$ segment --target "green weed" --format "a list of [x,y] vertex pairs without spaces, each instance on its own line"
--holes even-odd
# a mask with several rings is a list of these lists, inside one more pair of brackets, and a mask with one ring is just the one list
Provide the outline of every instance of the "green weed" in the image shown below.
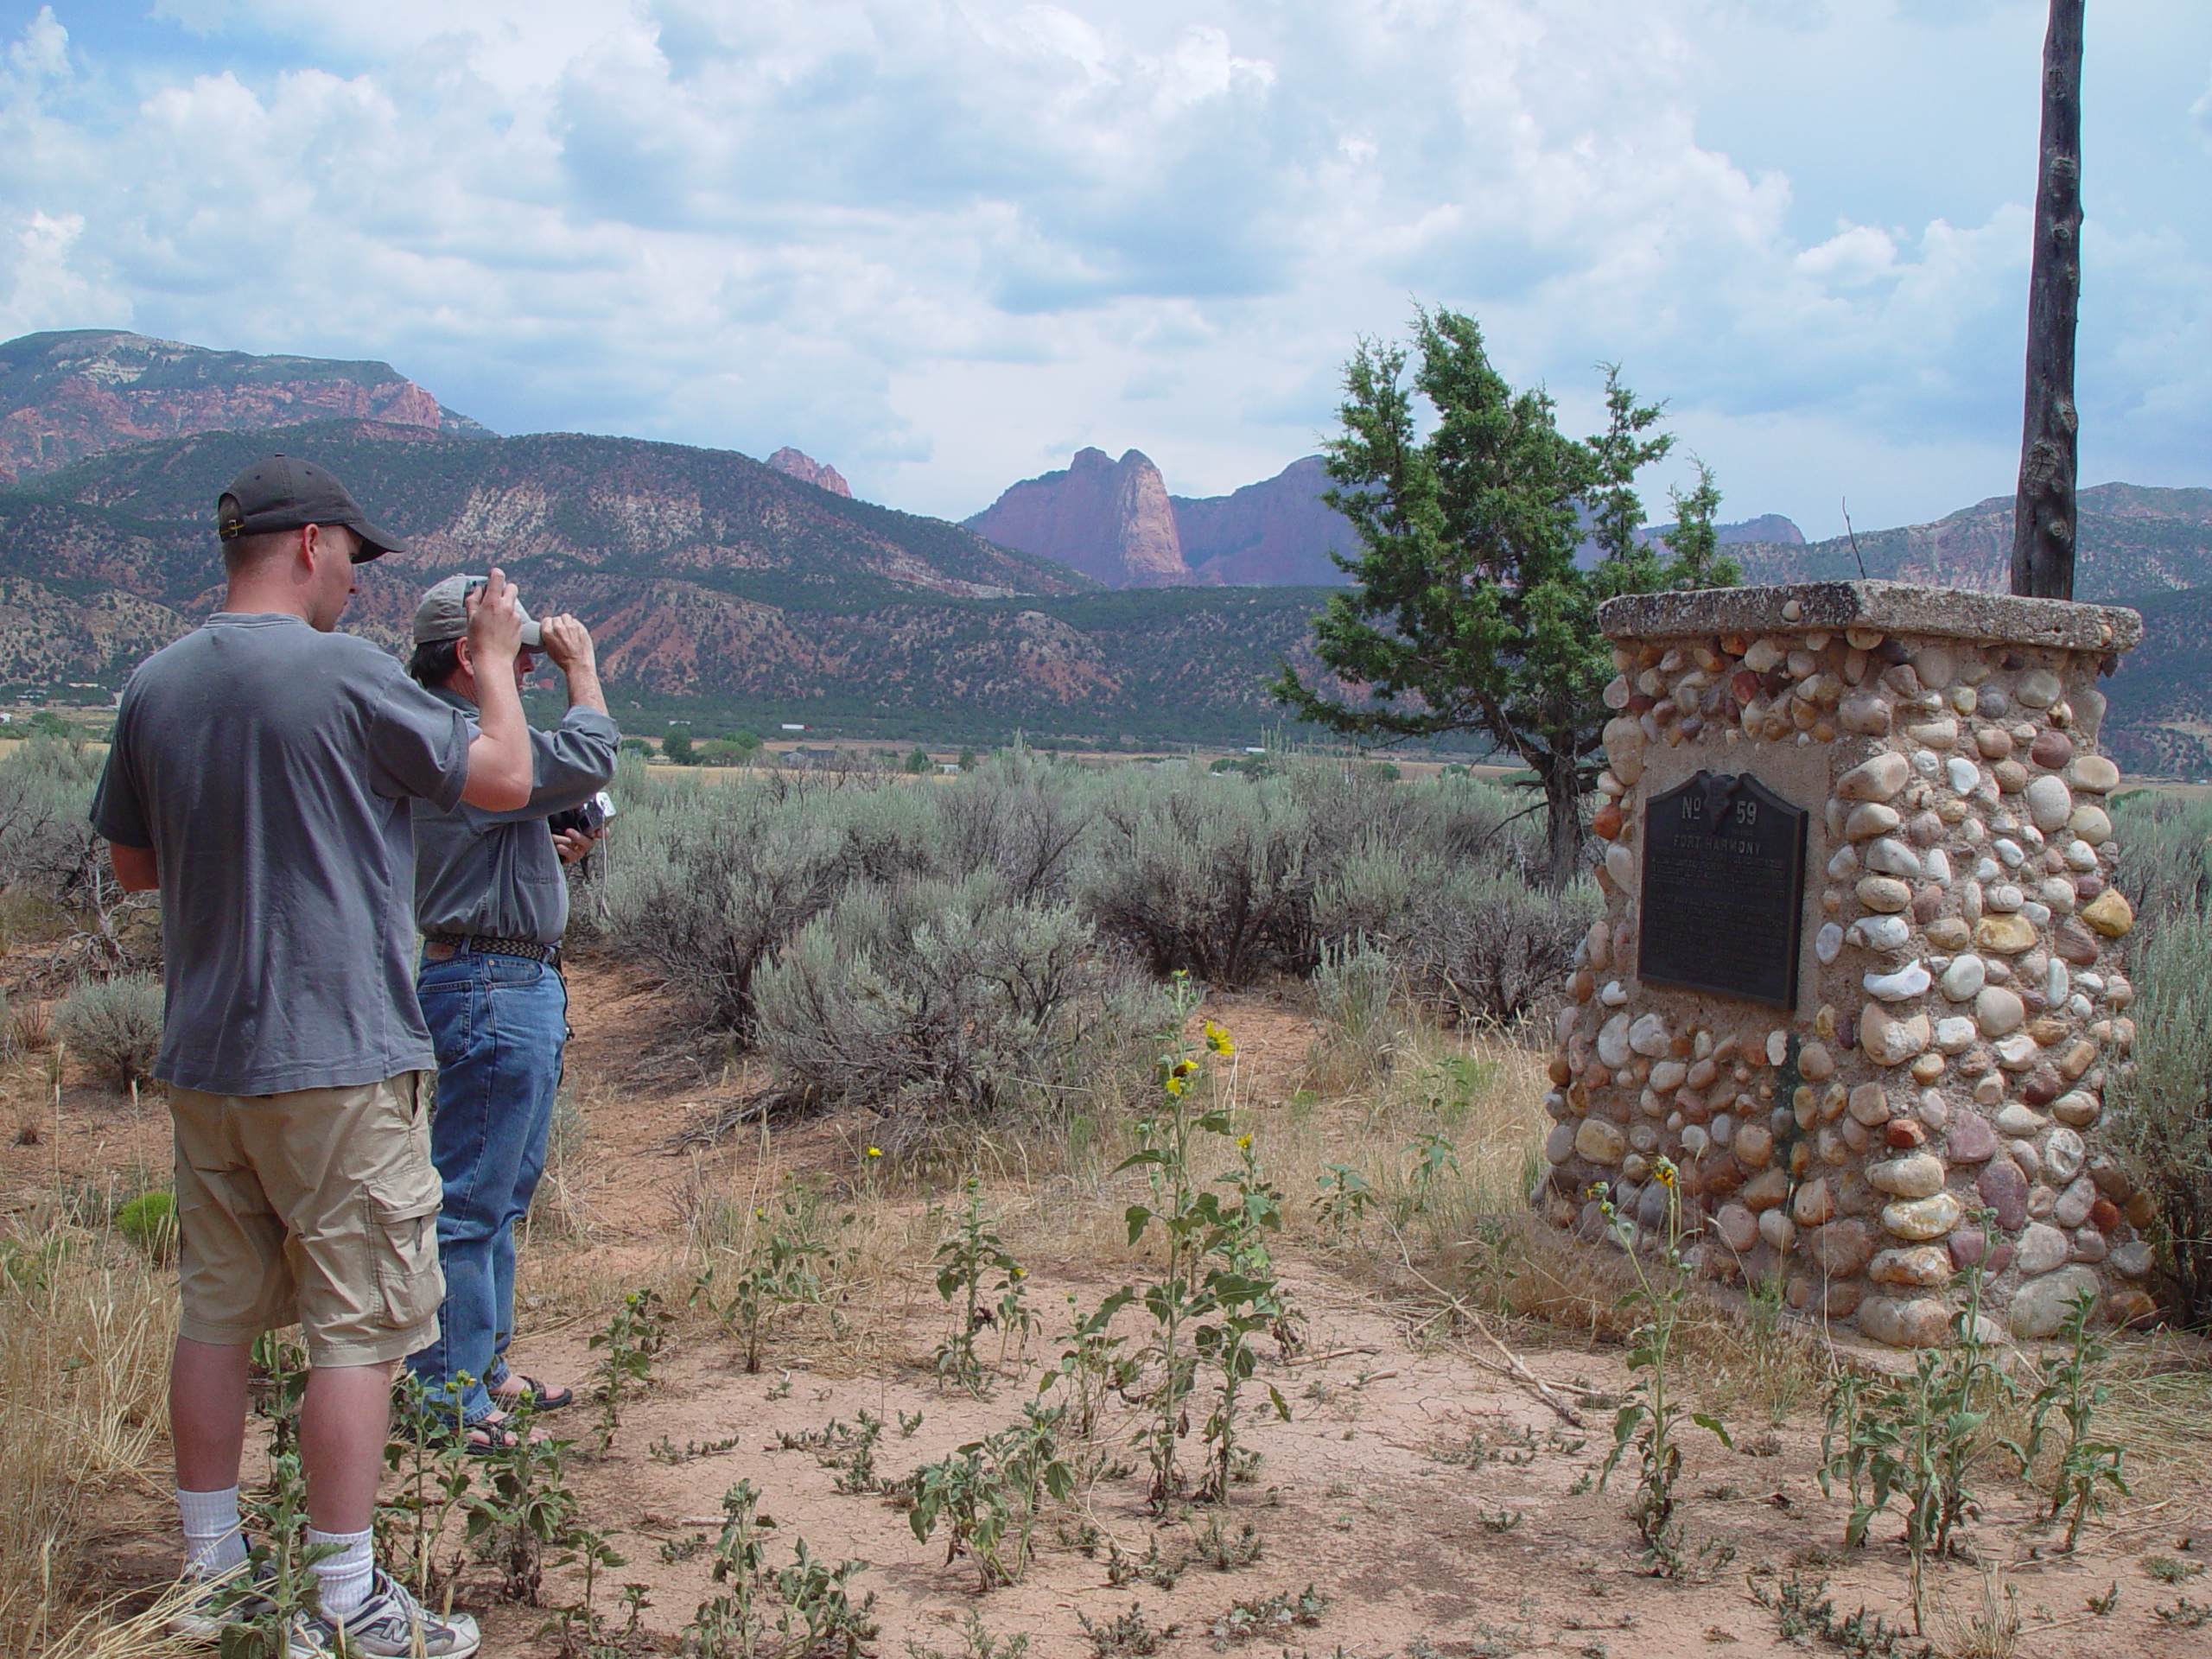
[[2025,1465],[2024,1449],[2001,1442],[1988,1427],[1993,1411],[2013,1395],[2012,1384],[1986,1353],[1987,1324],[1980,1313],[1985,1277],[1978,1266],[1966,1274],[1967,1300],[1953,1320],[1956,1345],[1941,1353],[1922,1351],[1910,1376],[1846,1382],[1840,1376],[1830,1396],[1824,1464],[1815,1471],[1825,1493],[1839,1474],[1848,1482],[1853,1501],[1844,1538],[1847,1548],[1861,1545],[1872,1519],[1898,1498],[1904,1506],[1915,1629],[1924,1631],[1926,1563],[1948,1553],[1961,1526],[1980,1513],[1969,1482],[1980,1462],[2002,1446]]
[[2020,1453],[2024,1474],[2030,1471],[2044,1444],[2054,1411],[2063,1420],[2065,1432],[2050,1491],[2049,1516],[2053,1519],[2072,1509],[2063,1548],[2070,1554],[2087,1516],[2103,1512],[2107,1486],[2126,1496],[2128,1490],[2124,1473],[2125,1450],[2118,1444],[2090,1439],[2095,1414],[2111,1395],[2109,1385],[2089,1381],[2090,1371],[2110,1358],[2110,1347],[2090,1329],[2098,1306],[2095,1294],[2086,1290],[2072,1300],[2060,1334],[2069,1345],[2066,1358],[2037,1393],[2032,1402],[2029,1437]]
[[1157,1630],[1147,1623],[1138,1603],[1133,1602],[1128,1613],[1096,1625],[1078,1609],[1077,1618],[1093,1650],[1094,1659],[1142,1659],[1159,1651],[1163,1643],[1176,1633],[1177,1625]]
[[1074,1474],[1062,1454],[1058,1436],[1065,1409],[1032,1402],[1024,1406],[1022,1421],[994,1436],[958,1448],[950,1458],[920,1466],[913,1478],[914,1501],[908,1516],[916,1539],[926,1541],[942,1522],[948,1535],[947,1563],[965,1554],[975,1563],[982,1591],[1020,1580],[1029,1564],[1033,1535],[1046,1496],[1065,1502],[1074,1491]]
[[963,1613],[963,1645],[957,1655],[925,1645],[910,1637],[904,1643],[909,1659],[1026,1659],[1031,1638],[1026,1632],[995,1637],[983,1625],[978,1614],[970,1608]]
[[1824,1580],[1808,1584],[1794,1573],[1770,1589],[1755,1573],[1748,1580],[1751,1598],[1776,1616],[1782,1639],[1801,1647],[1818,1639],[1858,1659],[1929,1659],[1930,1649],[1862,1607],[1847,1616],[1836,1614]]
[[588,1347],[603,1352],[601,1364],[601,1413],[596,1450],[602,1454],[609,1448],[619,1426],[621,1399],[633,1389],[641,1392],[650,1385],[654,1358],[664,1345],[674,1313],[662,1305],[658,1293],[647,1287],[628,1293],[611,1314],[607,1328],[590,1338]]
[[[952,1325],[933,1357],[940,1385],[950,1381],[981,1399],[988,1394],[988,1370],[975,1351],[977,1333],[986,1326],[996,1325],[1000,1335],[999,1367],[1004,1365],[1008,1344],[1019,1338],[1024,1346],[1038,1323],[1026,1301],[1026,1270],[1007,1249],[994,1222],[985,1215],[980,1180],[972,1175],[963,1183],[967,1204],[936,1253],[938,1292],[952,1313]],[[984,1280],[997,1274],[997,1283],[986,1294]]]
[[1277,1639],[1293,1629],[1317,1625],[1330,1600],[1311,1584],[1295,1595],[1285,1592],[1235,1601],[1226,1613],[1209,1624],[1209,1632],[1217,1641],[1239,1645],[1257,1639]]
[[[1254,1338],[1270,1332],[1287,1348],[1291,1315],[1265,1241],[1281,1224],[1281,1195],[1263,1176],[1250,1133],[1238,1134],[1224,1104],[1200,1108],[1194,1099],[1205,1067],[1177,1035],[1157,1066],[1157,1103],[1136,1128],[1141,1147],[1117,1167],[1143,1169],[1152,1186],[1152,1203],[1133,1205],[1126,1211],[1128,1244],[1134,1249],[1156,1227],[1166,1244],[1164,1269],[1141,1294],[1154,1322],[1154,1337],[1144,1353],[1160,1364],[1160,1382],[1147,1402],[1150,1420],[1136,1438],[1153,1465],[1150,1501],[1163,1514],[1180,1486],[1177,1444],[1188,1429],[1187,1403],[1202,1363],[1219,1378],[1216,1400],[1204,1427],[1209,1467],[1198,1491],[1201,1501],[1226,1501],[1236,1466],[1241,1391],[1256,1367]],[[1201,1183],[1192,1171],[1205,1137],[1234,1142],[1239,1163],[1213,1183]],[[1173,988],[1178,1033],[1196,1000],[1185,977],[1179,976]],[[1233,1055],[1235,1046],[1225,1029],[1206,1021],[1206,1046],[1216,1056]],[[1282,1421],[1291,1414],[1278,1389],[1267,1387],[1268,1401]]]
[[[787,1189],[781,1201],[780,1218],[765,1239],[741,1249],[734,1264],[712,1263],[698,1274],[688,1300],[714,1313],[741,1346],[747,1374],[759,1373],[765,1344],[772,1327],[796,1310],[809,1306],[828,1307],[824,1274],[835,1255],[835,1246],[820,1235],[820,1205],[810,1189]],[[757,1209],[754,1219],[766,1223],[766,1209]]]
[[1656,1272],[1647,1269],[1632,1224],[1618,1212],[1602,1187],[1599,1199],[1605,1218],[1616,1232],[1635,1274],[1636,1286],[1622,1298],[1622,1305],[1642,1305],[1648,1315],[1631,1336],[1627,1363],[1637,1376],[1629,1397],[1616,1411],[1613,1444],[1599,1469],[1600,1491],[1632,1446],[1639,1456],[1637,1494],[1630,1512],[1645,1541],[1647,1560],[1666,1577],[1683,1576],[1682,1527],[1675,1518],[1681,1462],[1679,1438],[1685,1418],[1733,1448],[1726,1426],[1711,1414],[1689,1411],[1671,1391],[1669,1371],[1672,1346],[1689,1293],[1689,1280],[1680,1255],[1681,1216],[1676,1170],[1662,1157],[1652,1172],[1667,1191],[1667,1223]]

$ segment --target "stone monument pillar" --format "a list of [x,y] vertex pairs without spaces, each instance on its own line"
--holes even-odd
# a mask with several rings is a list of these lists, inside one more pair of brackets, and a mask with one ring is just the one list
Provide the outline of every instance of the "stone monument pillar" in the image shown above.
[[2088,1287],[2115,1319],[2146,1313],[2149,1252],[2134,1230],[2151,1212],[2097,1141],[2105,1071],[2133,1039],[2122,945],[2133,916],[2111,880],[2114,849],[2104,801],[2120,774],[2094,743],[2105,701],[2095,683],[2142,632],[2133,611],[1865,581],[1625,596],[1599,613],[1616,662],[1596,831],[1607,912],[1580,944],[1551,1068],[1545,1215],[1592,1239],[1604,1232],[1590,1190],[1605,1181],[1622,1212],[1650,1230],[1667,1215],[1658,1159],[1673,1161],[1699,1269],[1719,1279],[1781,1283],[1789,1306],[1899,1347],[1946,1343],[1958,1273],[1978,1263],[1987,1275],[1985,1310],[2020,1340],[2054,1334],[2069,1300]]

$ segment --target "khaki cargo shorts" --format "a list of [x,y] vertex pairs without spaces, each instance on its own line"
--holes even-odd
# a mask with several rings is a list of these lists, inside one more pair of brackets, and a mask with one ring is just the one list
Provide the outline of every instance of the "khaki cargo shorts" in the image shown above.
[[266,1331],[300,1323],[313,1366],[361,1366],[401,1358],[433,1341],[444,1292],[435,1232],[442,1187],[429,1154],[429,1093],[423,1073],[409,1072],[382,1083],[251,1096],[222,1096],[171,1087],[167,1095],[175,1131],[183,1338],[220,1345],[246,1344]]

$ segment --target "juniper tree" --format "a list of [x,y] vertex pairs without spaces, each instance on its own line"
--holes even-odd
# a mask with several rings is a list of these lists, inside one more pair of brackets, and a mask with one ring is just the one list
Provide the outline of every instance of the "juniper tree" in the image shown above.
[[[1622,593],[1734,584],[1737,568],[1718,556],[1712,521],[1720,497],[1711,472],[1700,464],[1696,487],[1674,498],[1678,524],[1661,543],[1638,537],[1645,515],[1634,479],[1672,448],[1655,405],[1639,404],[1614,366],[1606,365],[1607,430],[1585,441],[1560,432],[1553,400],[1542,389],[1516,391],[1490,363],[1475,320],[1444,308],[1417,311],[1413,348],[1363,339],[1345,371],[1341,434],[1323,446],[1334,486],[1323,498],[1351,523],[1362,550],[1335,561],[1357,584],[1332,598],[1314,623],[1315,653],[1350,693],[1350,701],[1306,683],[1286,664],[1272,688],[1276,697],[1304,717],[1356,738],[1385,740],[1478,731],[1533,771],[1548,810],[1548,881],[1556,888],[1572,880],[1580,843],[1580,799],[1593,772],[1604,714],[1599,694],[1614,671],[1595,621],[1597,605]],[[1586,536],[1596,544],[1595,562],[1577,563]]]

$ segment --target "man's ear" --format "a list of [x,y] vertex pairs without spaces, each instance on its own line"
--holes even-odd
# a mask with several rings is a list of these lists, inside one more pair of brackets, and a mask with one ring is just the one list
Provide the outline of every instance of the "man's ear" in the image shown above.
[[473,645],[467,637],[464,635],[454,640],[457,670],[474,675]]

